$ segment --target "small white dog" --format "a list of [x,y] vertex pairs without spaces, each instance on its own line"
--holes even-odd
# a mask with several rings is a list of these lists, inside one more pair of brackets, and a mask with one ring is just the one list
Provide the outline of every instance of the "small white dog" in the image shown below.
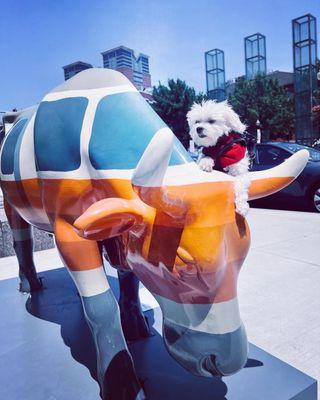
[[194,104],[188,113],[187,118],[190,130],[190,135],[196,145],[203,147],[202,156],[199,161],[199,166],[203,171],[211,172],[214,168],[221,171],[224,171],[236,178],[235,187],[235,199],[236,211],[244,217],[249,210],[248,199],[248,189],[250,184],[250,180],[248,172],[249,166],[249,158],[246,149],[246,145],[243,136],[246,126],[241,122],[239,117],[228,103],[227,101],[219,103],[213,100],[209,100],[198,104]]

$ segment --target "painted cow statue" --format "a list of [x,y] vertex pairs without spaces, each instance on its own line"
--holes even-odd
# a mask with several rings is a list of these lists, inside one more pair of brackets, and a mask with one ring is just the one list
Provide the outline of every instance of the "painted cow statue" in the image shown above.
[[[23,291],[42,289],[33,261],[30,225],[54,233],[57,247],[63,261],[75,283],[81,297],[85,316],[94,338],[97,353],[99,381],[102,399],[144,399],[145,395],[136,376],[125,339],[148,336],[148,327],[142,313],[138,295],[139,279],[159,301],[163,316],[163,338],[168,352],[187,370],[200,376],[229,375],[241,369],[247,361],[247,336],[240,317],[237,296],[237,280],[240,268],[249,249],[250,235],[246,220],[234,211],[234,178],[222,172],[207,173],[200,170],[170,130],[126,78],[118,72],[105,69],[90,69],[80,73],[47,94],[38,107],[6,116],[14,124],[3,140],[1,155],[1,181],[7,216],[13,233],[15,250],[19,263],[20,286]],[[307,162],[308,152],[303,149],[275,168],[265,171],[251,173],[250,199],[260,198],[280,190],[297,177]],[[103,252],[119,271],[120,293],[119,307],[109,287],[102,260]]]

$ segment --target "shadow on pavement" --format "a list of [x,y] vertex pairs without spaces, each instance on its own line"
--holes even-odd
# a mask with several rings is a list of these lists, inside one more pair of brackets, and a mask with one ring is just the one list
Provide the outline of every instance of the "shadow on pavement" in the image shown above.
[[[193,400],[197,398],[204,400],[224,400],[228,390],[226,383],[220,377],[208,378],[195,377],[186,371],[172,359],[165,349],[162,338],[160,334],[162,317],[160,309],[146,311],[149,324],[153,329],[153,336],[147,339],[131,343],[129,347],[134,360],[137,373],[150,400],[176,399]],[[44,290],[33,294],[27,299],[26,308],[29,313],[40,319],[52,322],[61,326],[61,336],[65,345],[69,347],[73,358],[88,369],[93,379],[97,380],[96,357],[94,345],[90,331],[85,321],[79,296],[73,283],[66,270],[62,268],[41,273],[44,285]],[[113,277],[108,277],[110,285],[114,292],[118,298],[118,280]],[[261,360],[249,359],[245,368],[251,368],[263,366]]]

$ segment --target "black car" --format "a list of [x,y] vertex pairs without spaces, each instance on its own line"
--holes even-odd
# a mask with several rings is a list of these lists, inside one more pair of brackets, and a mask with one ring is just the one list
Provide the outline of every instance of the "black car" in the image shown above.
[[310,155],[309,160],[305,168],[297,179],[284,189],[275,194],[262,199],[252,201],[252,205],[262,206],[281,207],[296,209],[302,208],[318,212],[320,212],[320,151],[314,149],[310,147],[288,142],[264,142],[256,145],[255,152],[255,157],[252,164],[251,170],[256,171],[268,169],[280,164],[288,158],[294,153],[302,149],[307,149]]

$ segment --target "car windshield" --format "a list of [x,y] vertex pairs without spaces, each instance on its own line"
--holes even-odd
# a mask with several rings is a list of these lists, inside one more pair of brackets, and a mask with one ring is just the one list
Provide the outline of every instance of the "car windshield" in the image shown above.
[[309,155],[309,160],[314,161],[320,161],[320,151],[317,150],[307,146],[299,145],[301,144],[289,143],[282,143],[282,146],[289,150],[293,152],[296,152],[302,149],[306,149],[309,151],[310,157]]

